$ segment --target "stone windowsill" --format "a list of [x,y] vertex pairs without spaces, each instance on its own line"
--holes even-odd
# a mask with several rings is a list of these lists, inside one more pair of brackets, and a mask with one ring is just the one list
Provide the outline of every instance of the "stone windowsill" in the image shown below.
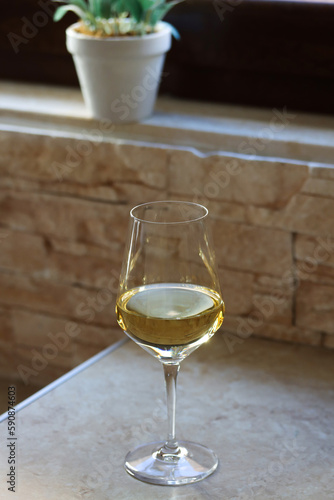
[[[113,126],[103,133],[104,141],[136,143],[164,146],[191,150],[200,156],[206,156],[215,153],[226,154],[252,158],[283,159],[293,163],[306,163],[310,166],[327,166],[332,167],[334,155],[334,118],[330,116],[308,115],[303,113],[278,110],[266,110],[208,103],[186,101],[168,98],[158,98],[155,115],[141,123]],[[86,110],[79,90],[64,88],[6,82],[0,82],[0,130],[76,138],[86,137],[101,129],[101,123],[90,118]]]
[[[31,349],[42,349],[45,342],[45,332],[61,332],[67,320],[80,324],[80,335],[43,372],[36,374],[36,384],[43,385],[69,370],[121,336],[112,308],[105,308],[88,323],[77,311],[78,304],[85,303],[88,296],[97,294],[109,279],[111,270],[118,276],[123,256],[129,210],[136,204],[151,200],[178,199],[203,202],[212,214],[218,265],[228,311],[223,328],[233,336],[253,333],[261,337],[334,348],[333,306],[334,302],[334,209],[333,142],[334,118],[298,115],[268,141],[257,140],[257,155],[241,155],[239,149],[271,131],[270,122],[276,117],[274,110],[259,110],[164,99],[159,99],[155,115],[143,123],[108,128],[101,134],[103,124],[88,117],[79,90],[0,83],[1,195],[0,307],[4,312],[0,319],[1,373],[10,373],[21,363],[31,363]],[[254,313],[262,314],[254,327]]]

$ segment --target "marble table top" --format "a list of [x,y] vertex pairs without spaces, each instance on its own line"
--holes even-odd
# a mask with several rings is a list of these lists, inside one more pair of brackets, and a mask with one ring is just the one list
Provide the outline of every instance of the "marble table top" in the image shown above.
[[195,441],[213,448],[221,460],[217,471],[206,480],[190,485],[175,487],[164,487],[145,484],[129,476],[123,468],[124,455],[139,443],[159,440],[166,435],[166,415],[162,368],[159,362],[130,341],[125,343],[64,379],[48,388],[30,404],[23,404],[16,416],[17,428],[17,478],[15,494],[7,490],[6,476],[8,472],[7,421],[0,423],[0,499],[31,500],[72,500],[81,499],[104,500],[158,500],[163,499],[202,500],[281,500],[332,500],[334,496],[334,359],[332,351],[250,338],[232,350],[222,334],[218,333],[209,343],[201,347],[182,363],[178,381],[177,432],[179,438]]

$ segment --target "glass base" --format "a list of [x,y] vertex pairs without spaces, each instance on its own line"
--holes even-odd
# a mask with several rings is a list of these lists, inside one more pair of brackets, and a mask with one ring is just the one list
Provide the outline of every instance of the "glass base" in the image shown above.
[[142,481],[149,483],[163,485],[183,485],[199,481],[205,478],[214,472],[218,465],[218,459],[214,452],[202,445],[190,442],[179,441],[176,449],[167,449],[164,442],[155,442],[139,446],[133,451],[128,453],[125,459],[125,469],[129,474]]

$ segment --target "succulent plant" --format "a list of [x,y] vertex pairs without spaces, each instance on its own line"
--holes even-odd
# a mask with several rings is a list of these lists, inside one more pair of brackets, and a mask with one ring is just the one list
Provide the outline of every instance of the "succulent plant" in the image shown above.
[[[61,20],[68,11],[72,11],[81,19],[83,27],[83,31],[96,36],[117,36],[130,35],[135,36],[147,34],[154,32],[157,24],[167,13],[173,7],[183,0],[174,0],[170,1],[162,0],[55,0],[53,1],[65,3],[65,5],[59,6],[55,12],[54,17],[55,22]],[[179,38],[177,30],[171,25],[172,34],[177,38]]]

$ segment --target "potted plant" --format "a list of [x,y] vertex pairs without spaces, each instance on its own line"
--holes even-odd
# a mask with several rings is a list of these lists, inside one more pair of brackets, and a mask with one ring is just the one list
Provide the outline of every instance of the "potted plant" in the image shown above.
[[69,10],[78,15],[80,21],[66,29],[67,49],[73,56],[84,100],[93,117],[99,119],[109,119],[116,123],[125,123],[139,121],[150,116],[153,111],[166,52],[171,48],[171,33],[177,38],[178,34],[174,27],[160,20],[179,0],[171,1],[159,0],[55,0],[67,4],[58,7],[54,15],[54,20],[59,21]]

